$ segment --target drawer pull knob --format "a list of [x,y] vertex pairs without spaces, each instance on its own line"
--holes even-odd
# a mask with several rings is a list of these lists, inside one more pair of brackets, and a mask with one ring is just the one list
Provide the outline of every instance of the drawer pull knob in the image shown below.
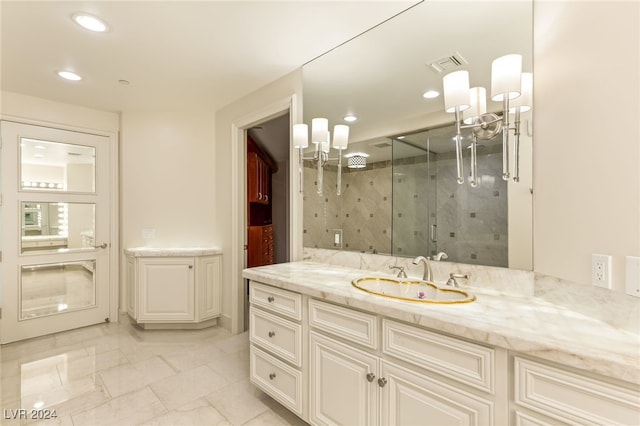
[[267,299],[269,303],[275,302],[273,301],[275,300],[273,296],[269,296]]
[[268,334],[269,337],[274,337],[275,335],[275,331],[269,331]]
[[366,379],[371,383],[375,378],[375,374],[373,373],[369,373],[366,375]]
[[269,376],[270,380],[272,380],[276,378],[276,374],[274,373],[270,373]]
[[384,378],[379,378],[378,380],[378,384],[380,387],[384,387],[387,383],[387,380]]

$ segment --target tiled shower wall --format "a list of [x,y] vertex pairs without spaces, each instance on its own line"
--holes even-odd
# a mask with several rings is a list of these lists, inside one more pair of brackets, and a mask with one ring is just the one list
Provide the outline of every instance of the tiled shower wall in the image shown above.
[[[456,167],[455,156],[445,154],[431,155],[429,164],[425,156],[396,160],[393,169],[390,161],[369,164],[366,169],[343,169],[342,196],[336,196],[337,167],[325,165],[323,197],[318,196],[315,191],[317,187],[316,170],[311,162],[305,162],[304,173],[305,184],[304,205],[304,246],[312,248],[338,248],[362,252],[392,253],[399,256],[432,255],[440,251],[447,252],[451,261],[492,266],[508,266],[507,230],[507,182],[501,179],[502,162],[501,151],[483,146],[478,153],[478,174],[481,184],[473,189],[466,183],[460,186],[456,182]],[[342,247],[334,246],[334,232],[342,229]],[[436,235],[431,234],[432,224],[436,224]],[[438,242],[430,241],[435,236]]]
[[305,247],[318,248],[341,248],[334,246],[334,230],[338,229],[342,230],[342,249],[362,252],[391,253],[391,162],[386,161],[367,165],[367,169],[353,169],[343,168],[342,181],[342,196],[336,196],[337,168],[334,166],[325,166],[324,177],[323,196],[317,195],[317,171],[311,162],[305,162],[304,173],[304,235],[303,242]]

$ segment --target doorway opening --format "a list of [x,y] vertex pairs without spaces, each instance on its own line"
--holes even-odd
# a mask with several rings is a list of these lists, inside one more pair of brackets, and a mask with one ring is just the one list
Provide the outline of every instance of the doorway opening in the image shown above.
[[[284,114],[255,125],[245,130],[246,152],[246,186],[246,239],[247,255],[245,261],[245,267],[252,267],[287,262],[291,259],[290,236],[290,156],[289,143],[290,113],[286,110]],[[248,284],[245,280],[244,303],[244,328],[248,328]]]

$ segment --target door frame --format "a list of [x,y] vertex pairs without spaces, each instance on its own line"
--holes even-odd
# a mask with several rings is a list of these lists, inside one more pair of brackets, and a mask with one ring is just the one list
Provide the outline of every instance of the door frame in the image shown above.
[[289,183],[290,211],[289,232],[290,261],[301,260],[303,255],[302,233],[302,204],[303,200],[298,173],[298,156],[291,147],[291,129],[293,124],[301,121],[302,113],[296,93],[250,113],[233,121],[231,127],[232,178],[231,187],[231,214],[232,220],[231,255],[231,332],[235,334],[244,331],[244,321],[246,294],[242,272],[246,264],[245,252],[247,219],[246,214],[246,130],[256,125],[289,112],[290,121],[289,142],[290,151],[289,160]]
[[[119,226],[120,213],[119,208],[119,185],[120,181],[119,174],[119,147],[120,141],[118,132],[89,128],[33,119],[5,114],[0,114],[0,121],[7,121],[17,123],[37,126],[60,130],[86,133],[109,138],[110,162],[109,168],[110,174],[110,182],[111,194],[109,195],[110,211],[110,232],[109,230],[110,245],[108,248],[110,258],[109,283],[109,318],[110,322],[119,322],[119,269],[120,261],[119,257],[120,237],[121,232]],[[0,140],[0,149],[2,145]]]

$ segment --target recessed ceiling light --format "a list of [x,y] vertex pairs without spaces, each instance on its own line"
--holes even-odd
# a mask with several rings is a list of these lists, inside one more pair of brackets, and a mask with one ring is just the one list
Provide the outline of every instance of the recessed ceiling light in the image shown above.
[[348,115],[344,117],[343,116],[344,121],[351,122],[353,122],[357,120],[357,117],[353,115]]
[[77,13],[72,16],[73,20],[79,25],[88,30],[95,32],[106,32],[108,29],[108,27],[103,21],[96,17],[86,13]]
[[78,74],[68,71],[59,71],[58,74],[61,77],[67,80],[74,81],[79,81],[83,78],[78,75]]
[[440,94],[438,91],[432,90],[426,91],[423,95],[424,98],[429,99],[437,98]]

